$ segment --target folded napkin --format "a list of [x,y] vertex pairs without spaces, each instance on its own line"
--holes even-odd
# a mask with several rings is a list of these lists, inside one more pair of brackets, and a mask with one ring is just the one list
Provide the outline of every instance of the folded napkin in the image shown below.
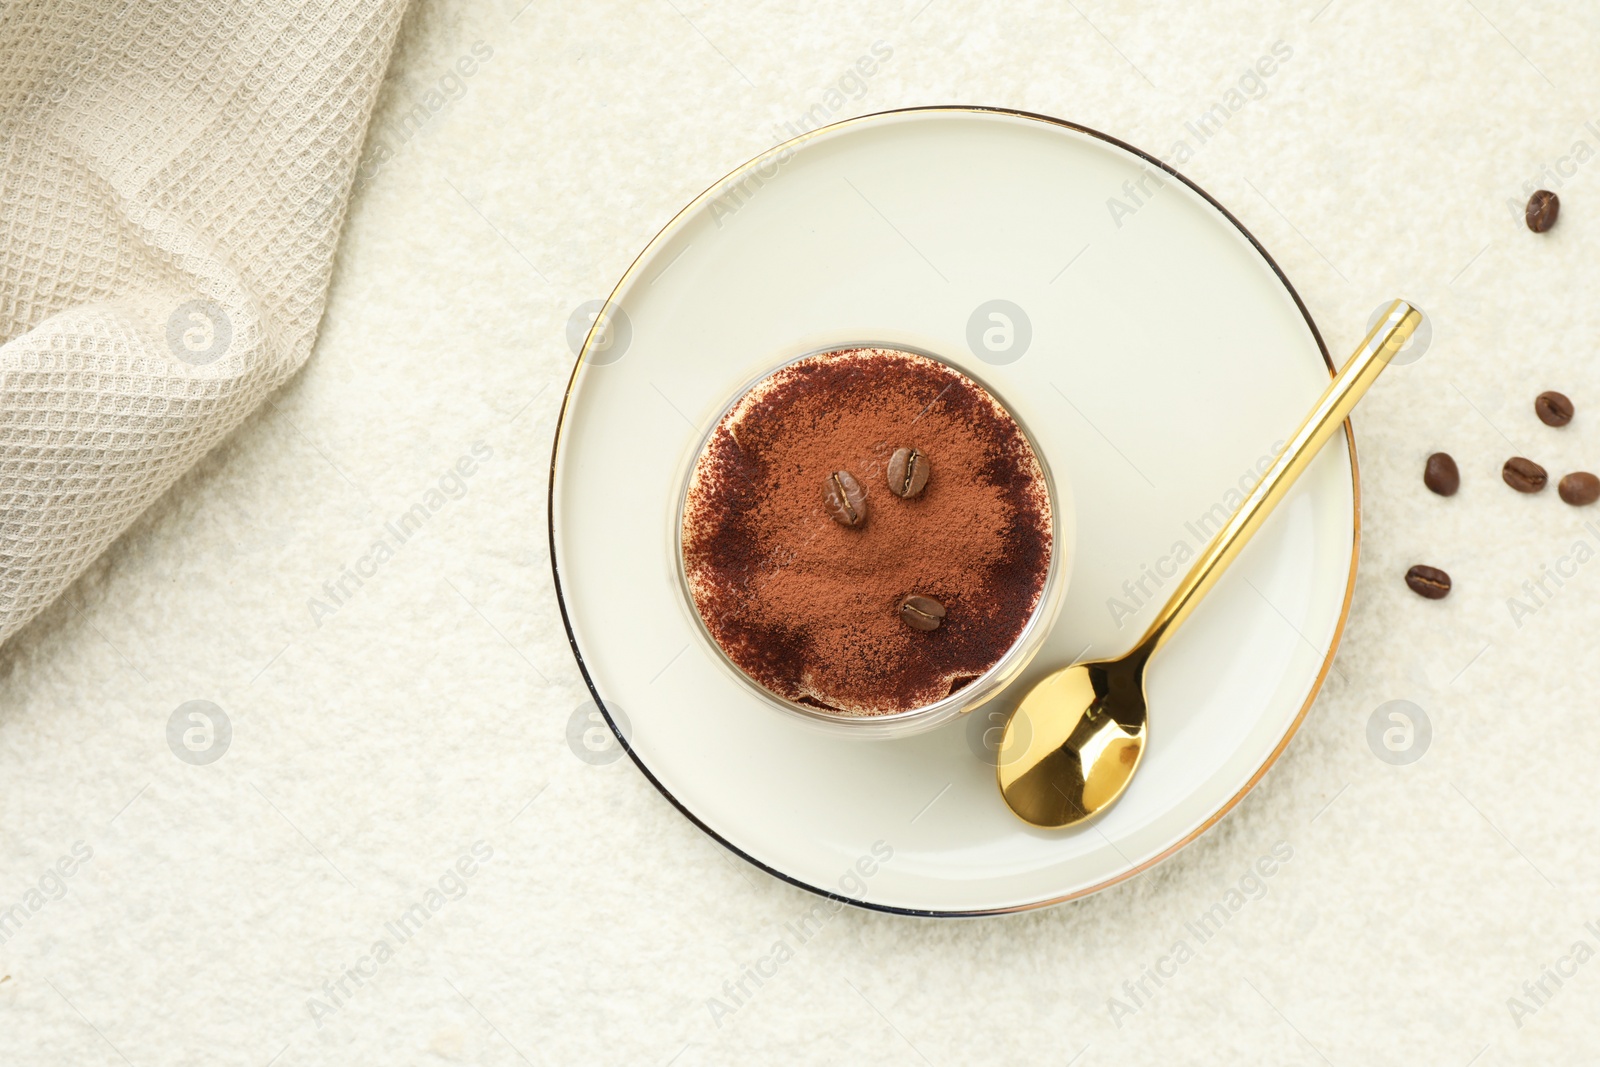
[[315,339],[352,178],[404,6],[403,0],[324,0],[310,5],[279,0],[13,0],[0,4],[0,642],[5,640],[62,592],[136,517],[303,364]]

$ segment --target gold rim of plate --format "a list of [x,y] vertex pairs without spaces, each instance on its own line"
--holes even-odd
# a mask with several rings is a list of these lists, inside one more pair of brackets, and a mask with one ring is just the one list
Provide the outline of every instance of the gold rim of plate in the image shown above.
[[1044,900],[1001,908],[953,911],[902,908],[847,897],[807,883],[761,861],[722,836],[686,807],[651,771],[619,731],[591,679],[569,617],[555,548],[555,477],[563,435],[577,377],[604,322],[604,309],[611,307],[658,246],[675,234],[701,206],[727,186],[781,154],[790,152],[827,133],[877,120],[889,115],[954,113],[1019,118],[1071,130],[1124,150],[1178,180],[1226,218],[1253,246],[1294,301],[1315,341],[1330,378],[1337,372],[1324,339],[1297,291],[1268,251],[1248,228],[1203,188],[1163,161],[1122,140],[1086,126],[1050,116],[1002,107],[967,105],[934,105],[887,110],[854,117],[810,130],[766,150],[714,181],[680,210],[653,236],[618,279],[586,337],[565,387],[554,436],[547,490],[547,527],[554,588],[567,637],[584,682],[620,745],[649,782],[693,824],[741,859],[798,888],[865,909],[897,914],[950,918],[1009,914],[1046,908],[1095,894],[1150,869],[1196,840],[1236,806],[1279,759],[1321,691],[1343,637],[1352,603],[1361,537],[1360,476],[1353,427],[1346,418],[1344,431],[1351,471],[1352,505],[1352,542],[1350,562],[1337,624],[1312,686],[1284,736],[1248,781],[1192,832],[1147,861],[1080,890]]

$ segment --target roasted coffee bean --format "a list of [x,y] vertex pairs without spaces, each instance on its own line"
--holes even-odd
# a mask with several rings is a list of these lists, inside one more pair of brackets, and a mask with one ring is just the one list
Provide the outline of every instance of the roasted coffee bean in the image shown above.
[[1513,457],[1505,462],[1502,469],[1502,476],[1507,485],[1522,493],[1536,493],[1544,488],[1548,480],[1547,472],[1541,465],[1522,457]]
[[1443,599],[1451,590],[1451,580],[1448,574],[1442,570],[1427,565],[1415,565],[1408,570],[1405,576],[1406,585],[1419,595],[1429,599]]
[[1558,493],[1563,501],[1574,506],[1585,506],[1593,503],[1600,498],[1600,479],[1588,472],[1574,472],[1564,476],[1558,484]]
[[917,449],[901,447],[893,453],[888,463],[887,472],[889,486],[896,495],[905,498],[916,497],[926,485],[929,475],[929,464],[926,456]]
[[1429,456],[1426,463],[1424,475],[1424,482],[1428,489],[1441,496],[1452,496],[1458,491],[1460,483],[1459,469],[1449,453],[1437,452]]
[[932,631],[939,627],[946,613],[944,606],[934,598],[920,595],[911,595],[904,599],[899,608],[900,617],[908,626],[921,631]]
[[1525,210],[1525,221],[1530,230],[1541,233],[1547,231],[1556,223],[1559,210],[1559,197],[1549,190],[1538,190],[1530,197]]
[[1574,413],[1574,407],[1570,399],[1561,393],[1554,391],[1542,392],[1535,400],[1534,407],[1538,418],[1547,425],[1554,427],[1566,426],[1571,420]]
[[824,488],[824,506],[831,518],[845,526],[857,526],[863,523],[866,517],[866,507],[865,492],[857,480],[847,471],[841,470],[828,475]]

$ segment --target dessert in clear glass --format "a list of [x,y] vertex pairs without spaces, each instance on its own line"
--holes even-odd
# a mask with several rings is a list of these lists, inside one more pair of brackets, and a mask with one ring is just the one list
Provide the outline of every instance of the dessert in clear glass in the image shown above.
[[1049,472],[1028,433],[992,391],[940,359],[903,349],[865,346],[828,350],[786,363],[747,388],[733,401],[703,441],[685,486],[678,529],[683,587],[710,643],[729,666],[770,704],[815,722],[873,737],[906,735],[931,728],[990,699],[1026,665],[1049,628],[1065,587],[1055,490]]

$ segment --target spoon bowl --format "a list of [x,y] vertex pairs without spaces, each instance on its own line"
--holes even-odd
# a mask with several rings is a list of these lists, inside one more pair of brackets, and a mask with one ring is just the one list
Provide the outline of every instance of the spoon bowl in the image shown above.
[[999,783],[1009,806],[1027,822],[1041,826],[1069,825],[1087,819],[1112,804],[1124,792],[1144,753],[1147,721],[1142,666],[1122,659],[1080,663],[1049,675],[1025,695],[1006,729],[998,755]]

